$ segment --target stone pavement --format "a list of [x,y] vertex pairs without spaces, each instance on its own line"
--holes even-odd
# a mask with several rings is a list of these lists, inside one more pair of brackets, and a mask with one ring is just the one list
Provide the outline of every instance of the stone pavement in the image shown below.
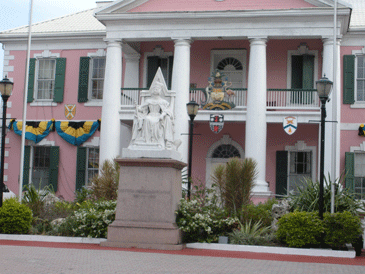
[[358,273],[365,274],[365,256],[352,259],[285,255],[265,254],[242,252],[185,249],[181,251],[164,251],[133,249],[128,249],[101,247],[95,244],[46,243],[18,241],[0,240],[0,273],[5,274],[58,273],[72,274],[89,273],[170,273],[278,273],[282,274],[289,273],[335,273]]

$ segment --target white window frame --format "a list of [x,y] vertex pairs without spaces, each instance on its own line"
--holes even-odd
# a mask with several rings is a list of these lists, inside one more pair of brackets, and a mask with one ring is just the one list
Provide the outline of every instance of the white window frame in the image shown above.
[[365,59],[365,47],[360,50],[354,50],[352,51],[352,55],[355,55],[355,62],[354,67],[355,65],[354,76],[354,103],[349,107],[354,108],[365,108],[365,100],[363,101],[357,101],[357,76],[358,66],[357,68],[358,60],[358,56],[364,56]]
[[[55,88],[56,72],[56,62],[57,62],[56,58],[38,58],[36,59],[35,74],[34,92],[33,97],[34,95],[34,100],[40,102],[52,102],[55,94],[54,93]],[[49,92],[53,93],[52,98],[53,99],[50,99],[38,98],[39,80],[40,82],[39,75],[39,64],[41,61],[45,61],[46,60],[54,61],[54,69],[53,78],[51,79],[46,79],[53,81],[53,86],[51,91]]]
[[[95,137],[91,139],[90,142],[86,142],[81,146],[87,148],[86,154],[86,158],[85,165],[86,165],[85,170],[85,185],[86,187],[89,183],[88,172],[89,151],[90,148],[98,148],[99,150],[99,161],[100,159],[100,137]],[[99,165],[99,169],[101,168]],[[100,165],[100,160],[99,163]]]
[[[350,148],[350,152],[357,154],[358,153],[364,154],[365,152],[365,140],[363,143],[359,143],[361,144],[357,147],[355,146],[351,146]],[[354,162],[354,179],[355,177],[355,160]],[[364,201],[364,199],[361,200]]]
[[241,145],[239,144],[235,141],[228,135],[223,135],[221,139],[210,146],[207,153],[206,160],[206,175],[205,177],[206,187],[211,187],[212,183],[211,178],[211,169],[215,164],[220,163],[225,163],[229,161],[229,158],[213,158],[213,154],[216,149],[217,148],[222,145],[229,145],[227,144],[234,146],[239,152],[242,160],[243,159],[245,158],[245,153]]
[[287,176],[287,190],[289,189],[290,179],[290,152],[311,152],[312,157],[311,162],[311,178],[314,182],[315,181],[316,175],[316,150],[316,146],[309,146],[304,142],[306,141],[298,140],[296,144],[293,146],[285,146],[285,151],[288,151],[288,157]]
[[[92,77],[93,73],[95,59],[104,59],[106,65],[106,57],[100,56],[95,56],[90,58],[89,70],[88,89],[88,101],[102,102],[103,99],[98,99],[92,98],[92,90],[93,86],[92,83],[94,79],[99,80],[105,80],[105,65],[104,68],[104,74],[103,78],[94,78]],[[104,93],[104,87],[102,87],[102,93]]]

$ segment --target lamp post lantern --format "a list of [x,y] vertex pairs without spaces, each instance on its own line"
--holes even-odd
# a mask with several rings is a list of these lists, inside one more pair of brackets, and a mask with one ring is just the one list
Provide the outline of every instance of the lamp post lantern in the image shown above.
[[4,182],[4,167],[5,145],[6,123],[6,116],[7,102],[9,97],[11,96],[13,88],[13,84],[5,75],[5,78],[1,81],[0,82],[0,91],[3,103],[2,121],[2,125],[1,146],[1,161],[0,188],[0,207],[2,207],[3,197],[3,193],[5,189]]
[[189,200],[190,200],[191,190],[191,179],[192,159],[192,152],[193,140],[193,136],[194,120],[198,112],[199,106],[200,105],[193,100],[186,104],[187,108],[187,111],[190,118],[190,122],[189,139],[189,150],[188,169],[188,191],[187,195]]
[[321,220],[323,220],[324,202],[323,198],[324,194],[324,161],[325,129],[326,107],[326,102],[327,102],[332,89],[333,82],[329,81],[325,76],[318,81],[316,81],[316,86],[319,98],[321,102],[321,139],[320,162],[320,180],[319,203],[319,216]]

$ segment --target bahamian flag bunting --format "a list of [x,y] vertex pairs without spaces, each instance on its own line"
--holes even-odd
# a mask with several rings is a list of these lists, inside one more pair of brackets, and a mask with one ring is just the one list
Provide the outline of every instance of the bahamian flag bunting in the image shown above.
[[360,136],[364,136],[365,138],[365,128],[364,124],[362,124],[360,125],[358,131],[359,129],[358,135]]
[[[49,121],[28,121],[26,122],[25,135],[25,139],[33,141],[38,144],[43,139],[49,134],[53,127],[54,119],[53,119]],[[12,119],[9,125],[9,130],[13,129],[16,134],[21,136],[22,134],[22,121],[17,121],[14,119]]]
[[100,119],[96,121],[83,121],[79,122],[59,121],[55,121],[55,127],[57,132],[65,141],[76,146],[80,146],[91,137],[100,126],[101,121]]

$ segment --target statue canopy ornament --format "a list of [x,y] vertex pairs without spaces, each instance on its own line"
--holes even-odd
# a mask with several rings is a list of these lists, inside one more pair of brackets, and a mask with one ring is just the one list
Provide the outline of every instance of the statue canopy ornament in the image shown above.
[[229,88],[233,83],[228,82],[227,78],[217,69],[208,80],[209,85],[206,87],[206,91],[207,99],[206,103],[203,107],[203,109],[212,110],[225,110],[234,108],[235,104],[231,101],[231,97],[234,96],[234,92]]
[[[159,68],[149,90],[143,91],[141,93],[141,105],[134,104],[136,108],[133,123],[132,136],[130,144],[127,150],[123,148],[123,157],[130,157],[165,158],[177,158],[170,155],[177,153],[177,149],[181,143],[181,140],[174,140],[174,109],[175,91],[168,91],[161,69]],[[171,151],[166,153],[156,153],[159,151]]]

